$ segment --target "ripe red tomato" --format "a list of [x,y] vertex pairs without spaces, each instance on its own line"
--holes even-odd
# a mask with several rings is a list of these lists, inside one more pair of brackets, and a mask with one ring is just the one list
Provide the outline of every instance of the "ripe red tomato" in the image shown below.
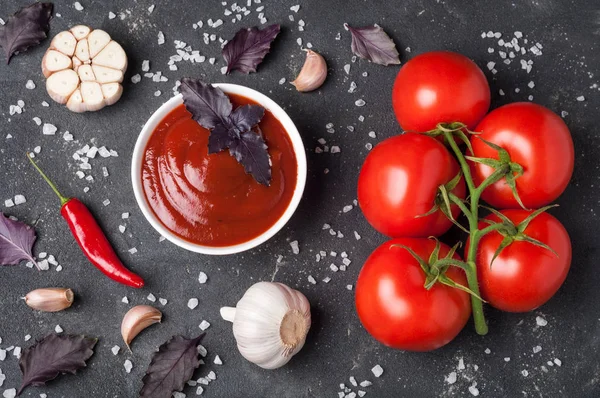
[[[452,225],[451,221],[439,210],[429,215],[421,217],[433,208],[439,186],[450,182],[459,172],[458,164],[443,144],[431,137],[415,133],[407,133],[387,139],[376,146],[367,156],[360,172],[358,183],[358,201],[365,217],[376,230],[390,237],[419,237],[438,236],[446,232]],[[465,198],[465,181],[461,179],[452,192],[460,198]],[[452,213],[456,218],[459,213],[458,207],[452,205]]]
[[[544,248],[525,241],[515,241],[503,250],[490,266],[494,254],[503,238],[499,232],[492,232],[484,236],[480,241],[476,259],[480,289],[484,299],[500,310],[512,312],[528,312],[547,302],[558,290],[566,278],[571,262],[571,243],[567,231],[557,219],[548,213],[542,213],[532,220],[525,230],[525,234],[547,245],[556,252],[558,256]],[[503,210],[502,214],[506,216],[516,225],[526,218],[532,211],[516,209],[514,210]],[[491,215],[485,218],[498,222],[499,218],[495,215]],[[482,222],[479,228],[489,225]],[[470,247],[467,241],[466,250]]]
[[468,58],[460,54],[446,51],[435,51],[418,55],[406,63],[400,70],[396,78],[392,92],[392,100],[393,108],[400,126],[406,131],[423,132],[434,129],[438,123],[463,122],[471,131],[485,115],[489,109],[490,103],[490,89],[484,74],[478,66]]
[[[356,306],[358,315],[365,329],[378,341],[393,348],[414,351],[427,351],[436,349],[448,343],[460,332],[467,322],[471,313],[470,298],[467,292],[437,282],[429,291],[424,288],[426,276],[416,259],[404,248],[392,246],[397,243],[409,247],[426,262],[435,246],[435,242],[429,239],[419,238],[402,238],[389,241],[378,247],[369,257],[360,272],[356,286]],[[466,277],[462,269],[451,266],[445,274],[455,282],[467,286]],[[450,249],[447,245],[441,243],[440,258],[445,257]]]
[[[574,153],[572,138],[568,128],[560,117],[545,107],[532,103],[521,102],[505,105],[489,113],[476,128],[480,135],[471,137],[475,157],[498,158],[497,152],[476,137],[480,137],[507,150],[513,162],[520,164],[524,169],[524,174],[516,179],[517,192],[526,208],[540,208],[552,202],[565,190],[573,173]],[[520,208],[504,178],[483,191],[482,198],[494,208]],[[475,183],[479,184],[494,171],[490,166],[472,163],[472,172]]]

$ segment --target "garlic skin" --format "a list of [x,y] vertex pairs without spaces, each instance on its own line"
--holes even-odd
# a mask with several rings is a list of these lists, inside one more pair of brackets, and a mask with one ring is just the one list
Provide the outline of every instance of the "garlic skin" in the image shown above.
[[311,323],[310,304],[304,295],[300,292],[280,283],[264,282],[259,282],[250,287],[237,304],[236,308],[228,307],[221,308],[221,315],[224,319],[233,323],[233,331],[240,353],[249,361],[265,369],[275,369],[284,365],[297,353],[303,348]]
[[74,294],[72,290],[68,288],[40,288],[42,289],[37,289],[30,292],[25,296],[25,303],[30,307],[36,310],[47,312],[57,312],[68,308],[72,305],[74,298]]
[[148,305],[139,305],[130,309],[125,315],[122,321],[121,328],[121,333],[124,341],[131,352],[130,344],[133,339],[142,331],[146,328],[156,323],[160,323],[162,319],[162,314],[160,310]]
[[300,72],[296,78],[297,79],[290,83],[296,87],[297,91],[304,92],[312,91],[319,88],[324,82],[327,76],[327,65],[325,59],[318,53],[309,49],[305,49],[307,53],[305,62]]

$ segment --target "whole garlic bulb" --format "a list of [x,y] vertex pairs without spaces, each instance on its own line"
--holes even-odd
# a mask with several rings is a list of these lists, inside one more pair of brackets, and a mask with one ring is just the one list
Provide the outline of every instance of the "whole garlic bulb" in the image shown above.
[[310,304],[304,295],[300,292],[280,283],[264,282],[259,282],[250,287],[237,304],[236,308],[228,307],[221,308],[221,315],[224,319],[233,323],[233,332],[240,352],[248,361],[252,362],[265,369],[276,369],[286,364],[304,345],[307,334],[311,324]]

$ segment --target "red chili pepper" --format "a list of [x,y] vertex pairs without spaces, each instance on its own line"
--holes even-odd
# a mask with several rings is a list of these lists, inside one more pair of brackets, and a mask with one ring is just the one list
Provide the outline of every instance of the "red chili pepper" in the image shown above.
[[61,200],[61,213],[63,217],[67,222],[72,233],[83,252],[91,262],[101,271],[110,278],[120,283],[136,288],[141,288],[145,285],[143,279],[138,275],[128,270],[121,262],[102,230],[89,210],[82,202],[75,198],[68,198],[63,196],[58,190],[54,184],[44,173],[31,158],[28,153],[28,158],[33,165]]

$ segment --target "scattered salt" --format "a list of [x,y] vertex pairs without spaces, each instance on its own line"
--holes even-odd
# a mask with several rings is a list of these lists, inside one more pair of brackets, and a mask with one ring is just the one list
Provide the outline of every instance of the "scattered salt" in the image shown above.
[[16,389],[14,388],[10,388],[12,389],[8,389],[3,392],[3,398],[15,398],[16,396]]
[[122,213],[121,218],[124,219],[128,219],[130,215],[128,212],[124,212],[126,213]]
[[198,306],[199,302],[197,298],[192,298],[190,299],[189,299],[187,304],[188,308],[193,310],[194,309]]
[[26,203],[26,199],[24,195],[20,194],[16,194],[18,195],[15,195],[14,200],[15,205],[20,205]]
[[445,381],[449,384],[454,384],[457,380],[457,373],[454,371],[453,370],[446,378],[445,376]]
[[31,90],[35,89],[36,85],[35,84],[32,80],[28,80],[25,86],[27,89]]
[[539,353],[542,349],[542,347],[538,345],[538,346],[533,347],[533,353]]
[[[378,378],[383,374],[383,368],[379,365],[375,365],[371,370],[371,371],[377,379]],[[361,385],[362,387],[362,384]]]
[[148,300],[152,302],[156,302],[156,298],[154,294],[150,293],[149,293],[147,297],[147,301]]
[[583,96],[579,96],[575,99],[580,102],[581,102],[585,101],[585,97],[582,95]]
[[207,274],[201,271],[199,274],[199,276],[198,280],[200,284],[204,284],[206,283],[208,279]]
[[223,363],[219,356],[220,355],[216,355],[213,362],[214,362],[214,364],[218,365],[222,365]]
[[161,305],[165,306],[168,302],[168,300],[164,298],[159,298],[158,300]]
[[43,126],[43,130],[42,131],[44,135],[53,135],[56,133],[57,129],[57,128],[55,125],[47,123],[46,122]]
[[200,323],[199,328],[203,331],[204,331],[210,327],[210,323],[205,320],[204,320]]
[[124,365],[123,365],[125,369],[126,373],[130,373],[133,367],[133,363],[128,359],[126,361],[125,359]]
[[315,279],[312,275],[309,275],[307,279],[308,279],[309,283],[314,284],[316,284],[317,283]]
[[60,325],[56,325],[55,328],[55,332],[58,333],[62,333],[63,331],[62,327]]
[[106,206],[110,205],[110,203],[111,203],[109,199],[106,199],[103,201],[103,205]]
[[108,18],[111,20],[115,18],[116,16],[112,11],[110,13],[109,11]]
[[547,321],[547,320],[540,316],[537,316],[536,319],[536,324],[539,326],[546,326],[548,322]]
[[117,356],[120,350],[120,347],[117,345],[116,345],[111,348],[112,354],[116,356],[116,354]]
[[355,104],[357,107],[361,107],[366,105],[366,103],[363,99],[359,99],[355,101]]
[[476,386],[477,386],[477,384],[475,381],[468,389],[472,396],[477,396],[479,395],[479,391]]
[[84,8],[81,4],[80,2],[76,2],[73,4],[75,9],[78,11],[82,11]]
[[530,373],[526,370],[522,370],[521,373],[524,377],[527,377],[529,374]]
[[290,245],[294,254],[299,254],[299,245],[297,240],[290,242]]
[[122,303],[128,304],[129,302],[128,297],[126,296],[124,296],[121,300]]

